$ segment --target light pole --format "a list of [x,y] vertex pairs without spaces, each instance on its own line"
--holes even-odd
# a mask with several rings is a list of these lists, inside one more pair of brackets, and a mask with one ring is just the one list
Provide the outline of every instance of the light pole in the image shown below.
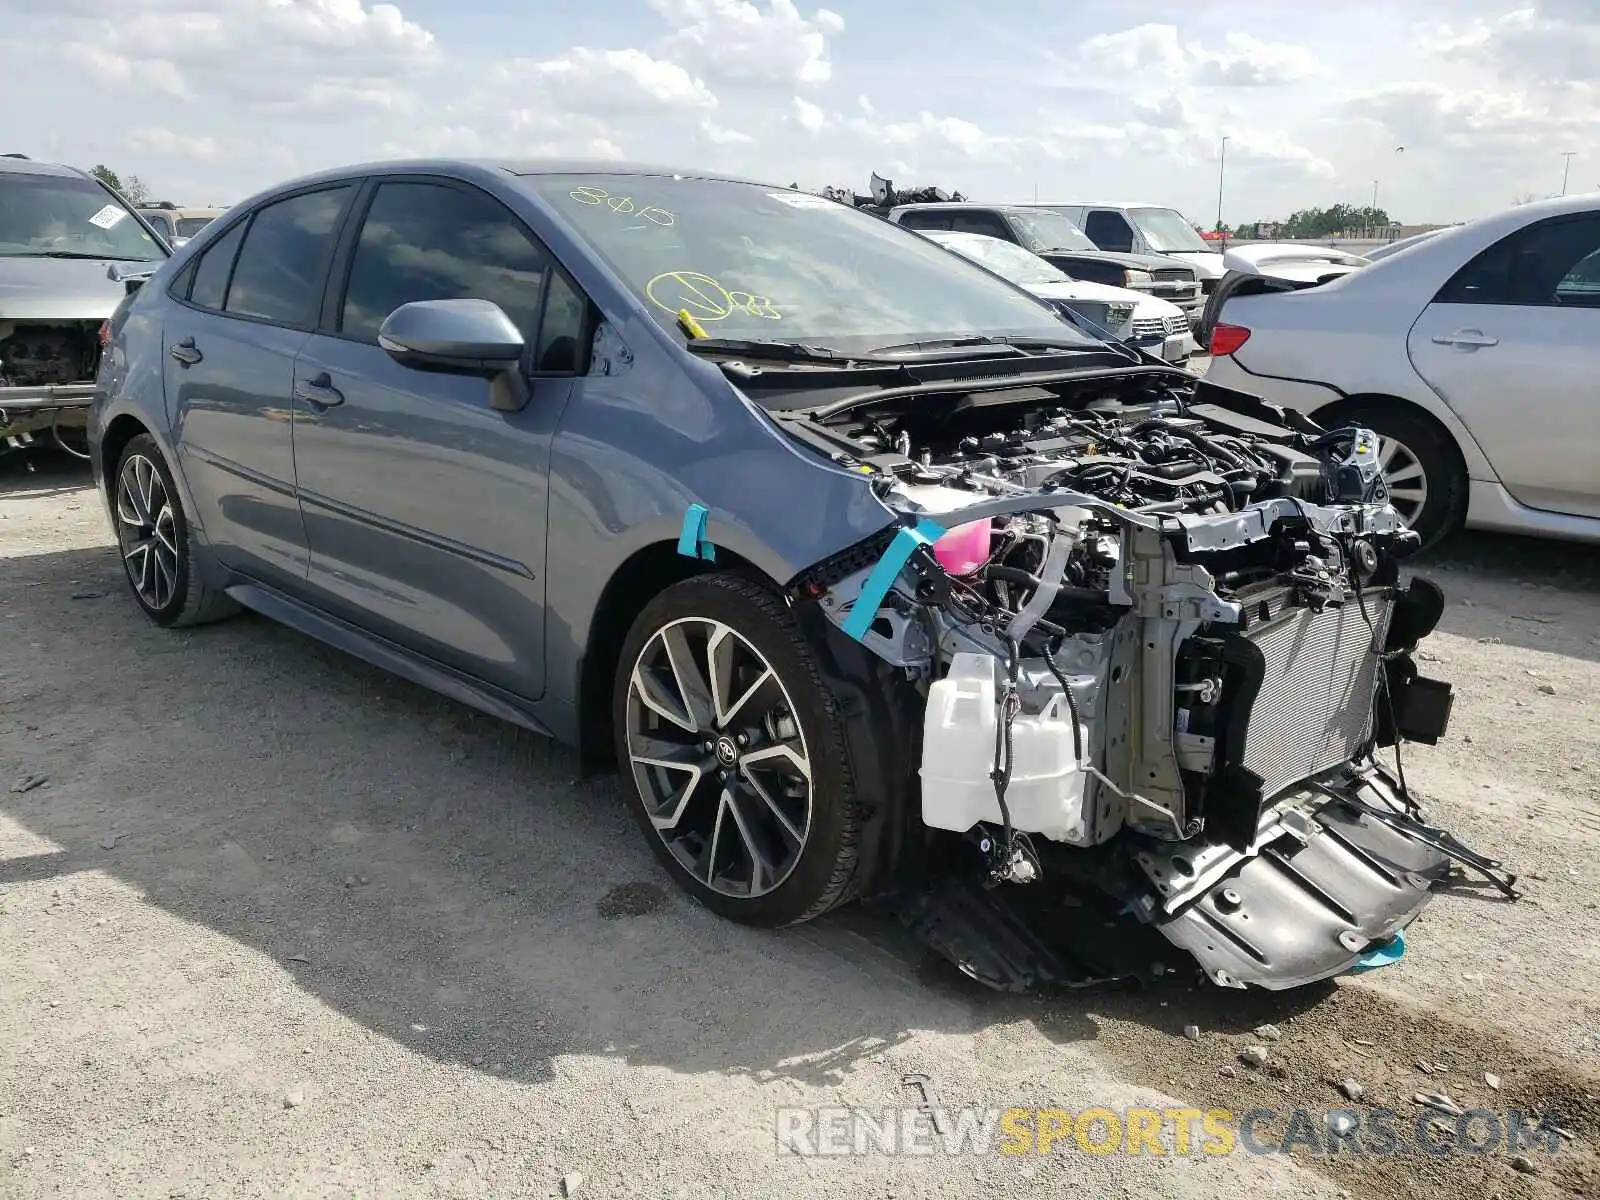
[[1221,150],[1219,162],[1218,199],[1216,230],[1219,235],[1222,249],[1226,250],[1227,238],[1223,223],[1223,206],[1226,150],[1226,146],[1229,136],[1222,136],[1221,141]]
[[1563,176],[1563,181],[1560,194],[1564,197],[1567,193],[1568,179],[1570,171],[1571,160],[1575,156],[1576,152],[1564,152],[1563,156],[1565,161]]

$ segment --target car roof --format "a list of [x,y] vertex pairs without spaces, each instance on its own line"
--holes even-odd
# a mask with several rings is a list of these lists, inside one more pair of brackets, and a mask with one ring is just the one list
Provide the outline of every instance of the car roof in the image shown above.
[[1143,201],[1115,201],[1095,200],[1097,201],[1040,202],[1039,207],[1087,207],[1111,209],[1152,208],[1176,211],[1175,206]]
[[76,178],[92,178],[89,172],[68,165],[27,159],[0,156],[0,173]]
[[146,204],[137,206],[139,212],[144,214],[157,213],[169,213],[179,218],[184,218],[219,215],[229,210],[225,207],[217,206],[174,206],[170,207]]
[[789,186],[706,169],[623,160],[582,158],[555,158],[428,157],[378,160],[354,163],[287,180],[269,189],[272,193],[319,182],[379,173],[491,171],[518,178],[559,174],[624,175],[658,175],[756,185],[789,191]]
[[961,211],[968,211],[976,209],[1002,210],[1012,212],[1028,212],[1042,209],[1046,206],[1024,203],[1008,202],[948,201],[941,202],[917,202],[894,206],[890,212],[917,210],[921,211],[946,209]]

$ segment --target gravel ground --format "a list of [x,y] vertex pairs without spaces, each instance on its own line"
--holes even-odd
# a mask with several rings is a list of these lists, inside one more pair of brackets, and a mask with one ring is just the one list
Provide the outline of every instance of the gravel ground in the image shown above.
[[[0,458],[0,1172],[4,1197],[558,1196],[567,1173],[581,1196],[1163,1196],[1547,1197],[1600,1194],[1600,972],[1595,845],[1600,829],[1600,563],[1594,550],[1469,535],[1427,567],[1454,601],[1430,649],[1459,692],[1447,743],[1406,752],[1406,772],[1441,823],[1525,873],[1528,898],[1510,905],[1478,885],[1460,885],[1427,909],[1400,966],[1283,996],[1172,988],[1022,1001],[973,992],[858,912],[775,934],[739,929],[681,900],[657,870],[609,779],[578,782],[566,752],[251,617],[180,635],[149,627],[125,593],[104,515],[74,462]],[[925,1072],[945,1105],[1335,1108],[1345,1078],[1413,1122],[1417,1091],[1443,1092],[1462,1105],[1559,1111],[1576,1138],[1523,1174],[1501,1153],[1374,1157],[1110,1155],[796,1158],[775,1153],[774,1110],[781,1105],[904,1105],[906,1072]],[[1236,1061],[1254,1043],[1270,1055],[1260,1070]]]

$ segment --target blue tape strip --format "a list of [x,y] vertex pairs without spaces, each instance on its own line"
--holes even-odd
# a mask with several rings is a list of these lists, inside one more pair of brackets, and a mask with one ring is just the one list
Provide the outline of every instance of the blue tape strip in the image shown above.
[[863,640],[895,580],[916,548],[921,545],[930,545],[947,532],[943,526],[933,520],[924,520],[915,527],[900,529],[867,579],[842,628],[847,635],[858,641]]
[[709,512],[704,505],[693,503],[686,508],[679,540],[677,546],[677,552],[684,557],[697,558],[707,561],[715,561],[715,548],[706,535]]
[[1400,961],[1405,952],[1405,943],[1403,931],[1397,931],[1392,939],[1367,951],[1350,970],[1351,974],[1361,973],[1387,966]]

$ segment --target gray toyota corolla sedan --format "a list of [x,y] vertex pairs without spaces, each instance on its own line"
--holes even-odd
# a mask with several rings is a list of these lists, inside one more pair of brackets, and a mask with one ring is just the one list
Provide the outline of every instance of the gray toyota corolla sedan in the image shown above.
[[728,918],[766,926],[806,920],[857,897],[881,904],[976,979],[1011,990],[1160,971],[1177,945],[1219,985],[1280,988],[1393,961],[1433,882],[1464,865],[1515,894],[1515,877],[1426,822],[1397,769],[1401,744],[1445,735],[1451,686],[1419,675],[1413,653],[1441,616],[1442,593],[1397,566],[1417,541],[1388,503],[1370,433],[1319,426],[1107,340],[989,272],[873,215],[797,190],[667,169],[612,164],[424,161],[348,167],[274,188],[230,209],[130,292],[111,321],[91,418],[92,457],[136,603],[160,626],[189,626],[249,608],[443,693],[618,763],[627,800],[665,869],[695,898]]

